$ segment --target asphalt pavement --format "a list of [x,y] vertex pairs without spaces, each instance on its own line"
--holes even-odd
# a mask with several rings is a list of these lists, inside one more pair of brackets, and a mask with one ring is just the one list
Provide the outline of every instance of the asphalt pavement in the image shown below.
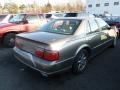
[[21,63],[13,57],[13,51],[11,48],[7,48],[2,46],[0,46],[0,90],[120,90],[120,40],[118,40],[118,43],[116,47],[114,48],[109,48],[105,50],[98,55],[89,62],[87,70],[83,73],[79,75],[75,75],[70,72],[70,71],[57,75],[47,78],[42,77],[40,73],[37,71],[31,69]]

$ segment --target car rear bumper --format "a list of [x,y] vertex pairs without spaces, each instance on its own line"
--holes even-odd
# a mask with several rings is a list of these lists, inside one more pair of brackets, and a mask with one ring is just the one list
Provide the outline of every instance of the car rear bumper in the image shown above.
[[15,58],[16,58],[21,62],[30,67],[38,71],[44,76],[46,76],[60,72],[71,68],[72,64],[72,62],[73,58],[66,60],[65,60],[61,62],[51,61],[53,62],[49,61],[43,60],[39,58],[38,58],[31,54],[27,52],[21,50],[15,47],[14,50],[14,54]]

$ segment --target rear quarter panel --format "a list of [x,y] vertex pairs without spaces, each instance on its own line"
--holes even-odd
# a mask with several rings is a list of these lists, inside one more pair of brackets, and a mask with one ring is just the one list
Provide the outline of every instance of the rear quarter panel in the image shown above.
[[87,47],[88,47],[87,43],[85,39],[85,37],[76,37],[72,39],[65,43],[60,51],[60,54],[61,60],[68,60],[72,58],[74,59],[75,57],[79,52],[82,48]]

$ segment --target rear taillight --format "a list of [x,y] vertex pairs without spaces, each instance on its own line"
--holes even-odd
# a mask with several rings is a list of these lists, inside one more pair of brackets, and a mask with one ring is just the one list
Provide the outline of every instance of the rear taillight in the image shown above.
[[59,53],[57,52],[50,51],[46,51],[44,54],[44,59],[51,61],[54,61],[59,60]]
[[40,58],[42,58],[49,61],[55,61],[59,60],[59,52],[54,51],[50,51],[46,50],[42,51],[38,50],[40,51],[35,51],[35,55]]
[[36,51],[35,54],[37,57],[42,58],[44,54],[44,52],[42,51]]

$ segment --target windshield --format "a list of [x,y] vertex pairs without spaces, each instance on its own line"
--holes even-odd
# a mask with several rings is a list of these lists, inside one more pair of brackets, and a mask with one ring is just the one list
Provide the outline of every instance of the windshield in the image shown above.
[[19,14],[15,16],[8,22],[13,23],[19,23],[24,19],[25,15],[26,14]]
[[81,20],[67,19],[57,19],[55,20],[54,20],[50,22],[49,22],[45,25],[42,27],[40,31],[45,32],[47,32],[59,34],[63,34],[70,35],[74,33],[80,24],[81,22]]

